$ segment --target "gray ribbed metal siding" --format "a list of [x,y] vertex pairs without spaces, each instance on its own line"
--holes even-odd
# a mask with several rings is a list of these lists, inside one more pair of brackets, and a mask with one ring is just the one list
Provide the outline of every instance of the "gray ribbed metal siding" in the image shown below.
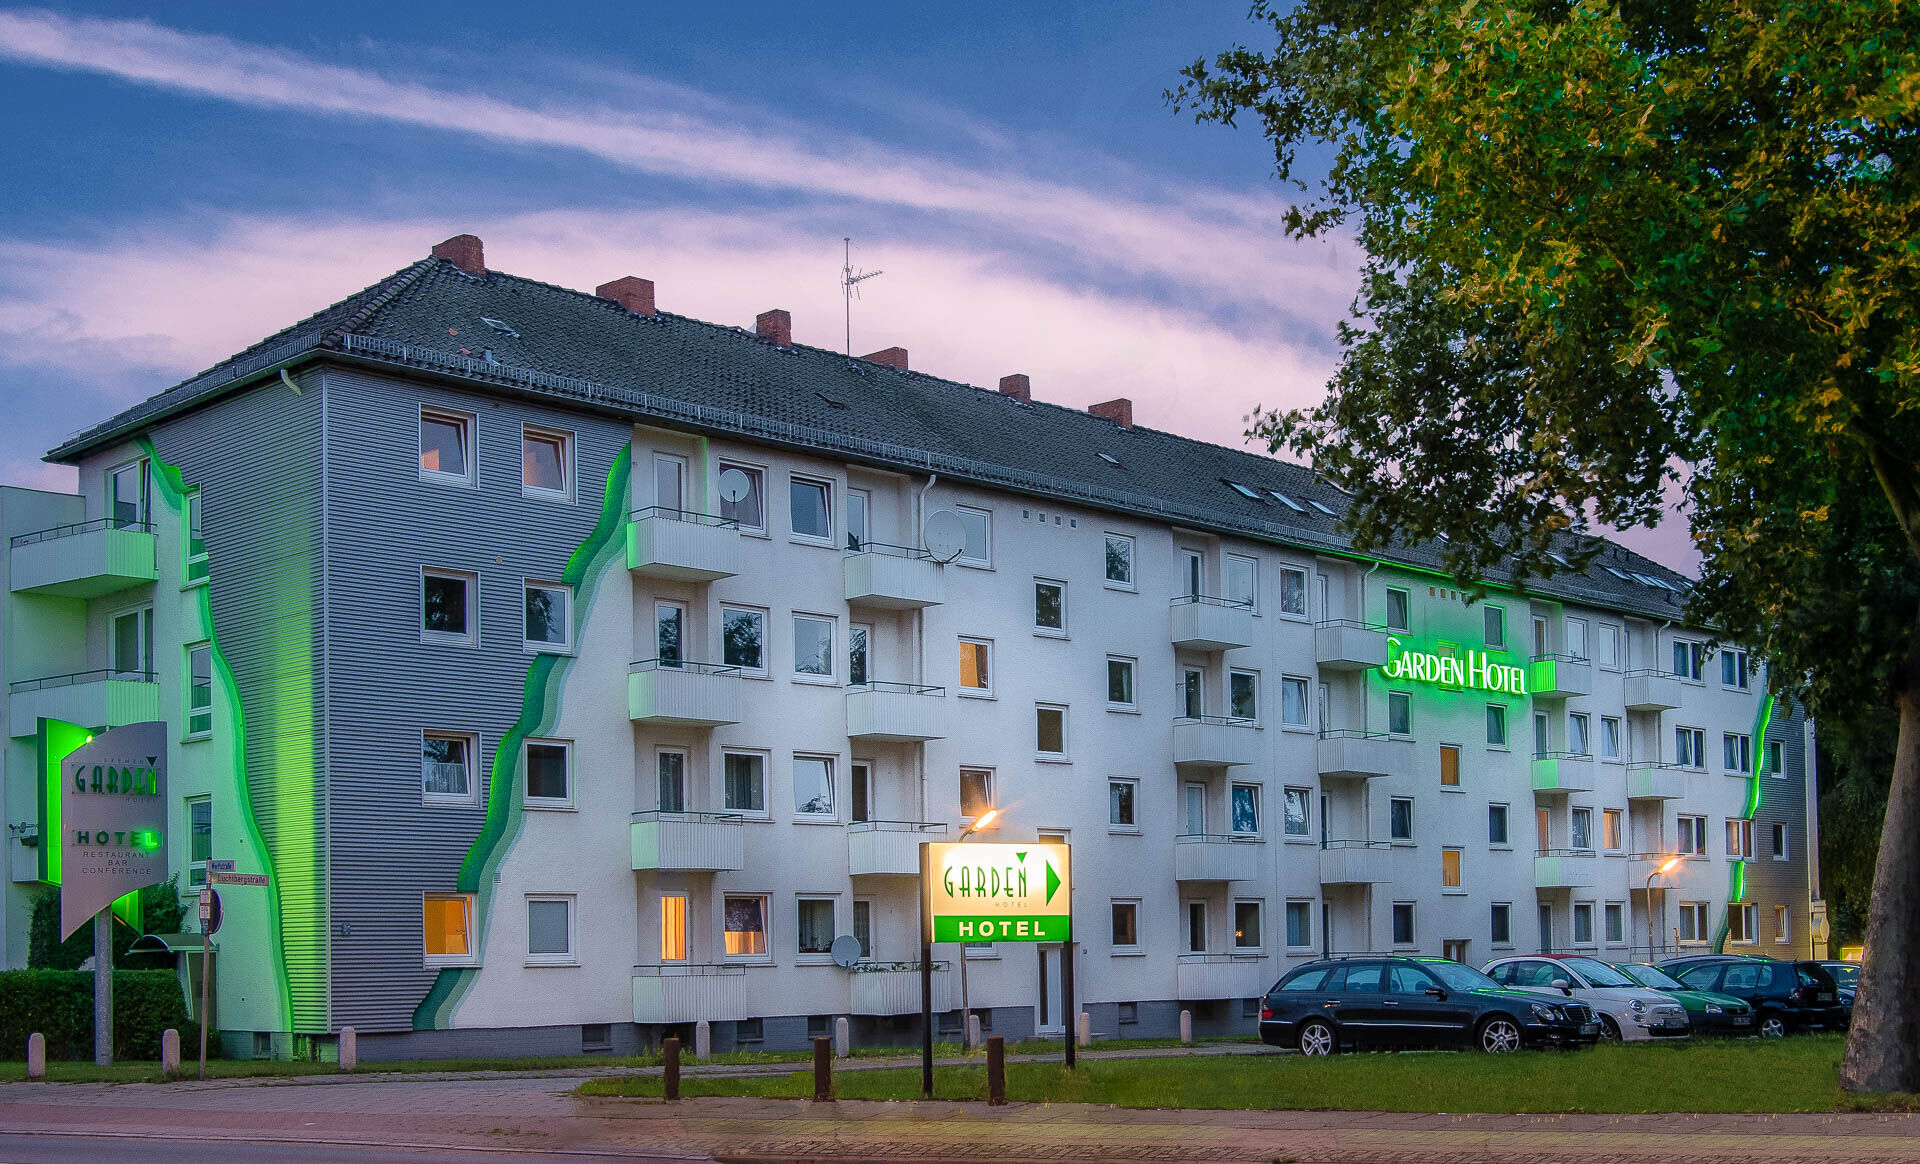
[[[1791,701],[1778,701],[1766,737],[1784,742],[1784,779],[1761,776],[1761,799],[1753,821],[1754,860],[1749,863],[1747,873],[1747,900],[1755,902],[1759,933],[1754,952],[1778,956],[1810,957],[1808,851],[1806,797],[1805,710]],[[1778,862],[1772,858],[1772,826],[1779,821],[1788,825],[1788,860]],[[1789,943],[1780,944],[1773,942],[1774,905],[1787,905],[1790,922]]]
[[[611,462],[631,438],[631,428],[602,418],[338,369],[328,369],[327,587],[333,601],[329,633],[328,766],[332,799],[333,1023],[368,1031],[406,1030],[438,972],[423,968],[422,894],[454,889],[459,868],[483,822],[485,781],[501,738],[518,716],[530,657],[522,649],[522,579],[555,579],[598,519]],[[474,647],[427,646],[418,640],[419,578],[423,566],[469,571],[479,575],[479,644]],[[426,483],[418,478],[417,423],[421,404],[457,409],[477,416],[477,490]],[[478,733],[480,794],[473,806],[422,805],[418,742],[423,728]],[[528,422],[575,432],[575,500],[571,506],[521,497],[521,429]]]

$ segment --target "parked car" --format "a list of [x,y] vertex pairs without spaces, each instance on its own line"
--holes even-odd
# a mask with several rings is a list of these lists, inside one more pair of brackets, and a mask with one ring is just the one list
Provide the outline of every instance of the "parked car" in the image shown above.
[[1467,1045],[1493,1054],[1534,1046],[1585,1046],[1597,1041],[1600,1028],[1590,1007],[1559,992],[1505,988],[1471,966],[1436,958],[1395,957],[1322,960],[1303,964],[1280,980],[1263,998],[1259,1028],[1262,1041],[1317,1057],[1350,1048]]
[[1610,963],[1613,967],[1646,988],[1659,991],[1676,999],[1686,1011],[1694,1033],[1704,1035],[1722,1034],[1751,1036],[1755,1033],[1753,1009],[1749,1004],[1730,995],[1692,990],[1666,972],[1648,963]]
[[1487,974],[1502,985],[1554,989],[1588,1003],[1597,1013],[1603,1039],[1635,1041],[1658,1038],[1686,1038],[1691,1028],[1685,1009],[1677,1000],[1643,986],[1598,958],[1587,956],[1542,954],[1495,959],[1483,968]]
[[1763,1037],[1777,1037],[1809,1027],[1845,1028],[1850,1016],[1840,1000],[1836,983],[1828,972],[1815,961],[1779,961],[1751,955],[1708,955],[1669,960],[1658,965],[1690,988],[1732,995],[1754,1006],[1756,1031]]
[[1846,961],[1822,961],[1818,964],[1835,979],[1842,1008],[1847,1012],[1846,1021],[1849,1026],[1857,998],[1860,964],[1856,962]]

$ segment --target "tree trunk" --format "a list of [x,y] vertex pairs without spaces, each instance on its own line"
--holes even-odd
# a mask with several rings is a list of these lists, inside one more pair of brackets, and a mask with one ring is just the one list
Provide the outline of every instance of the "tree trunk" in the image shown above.
[[1855,1012],[1840,1072],[1841,1087],[1851,1091],[1920,1092],[1920,625],[1917,621],[1895,684],[1894,696],[1899,715],[1898,738],[1866,929],[1864,957]]

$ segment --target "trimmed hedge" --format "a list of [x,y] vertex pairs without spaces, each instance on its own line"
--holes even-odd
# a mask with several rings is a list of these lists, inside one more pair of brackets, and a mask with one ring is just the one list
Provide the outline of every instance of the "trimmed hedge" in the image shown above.
[[[90,1061],[93,1057],[93,975],[91,971],[45,970],[0,971],[0,1060],[23,1061],[29,1036],[36,1031],[45,1036],[48,1060]],[[173,970],[118,970],[113,972],[114,1056],[117,1060],[158,1061],[162,1031],[172,1027],[180,1032],[183,1048],[197,1043],[198,1027],[188,1016],[179,980]]]

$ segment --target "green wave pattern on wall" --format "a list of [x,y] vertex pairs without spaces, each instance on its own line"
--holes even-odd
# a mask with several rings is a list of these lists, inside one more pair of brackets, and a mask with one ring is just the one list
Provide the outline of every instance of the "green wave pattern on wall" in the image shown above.
[[[1750,821],[1756,816],[1762,800],[1761,770],[1765,762],[1766,738],[1775,704],[1775,698],[1770,692],[1761,702],[1752,731],[1748,773],[1748,787],[1743,809],[1743,819]],[[1730,934],[1733,905],[1746,897],[1747,862],[1744,858],[1730,861],[1728,903],[1714,935],[1711,949],[1716,953],[1723,953]]]

